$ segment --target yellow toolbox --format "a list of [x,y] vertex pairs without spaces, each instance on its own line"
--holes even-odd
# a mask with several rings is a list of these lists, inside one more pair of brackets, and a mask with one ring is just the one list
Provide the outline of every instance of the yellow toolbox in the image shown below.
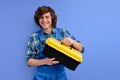
[[71,47],[61,43],[61,42],[54,38],[48,38],[45,43],[45,47],[43,51],[43,54],[48,57],[51,58],[53,58],[53,56],[56,60],[61,61],[59,62],[68,68],[74,71],[79,64],[83,61],[82,54],[83,53],[79,53],[81,52],[76,50],[77,49],[71,48]]

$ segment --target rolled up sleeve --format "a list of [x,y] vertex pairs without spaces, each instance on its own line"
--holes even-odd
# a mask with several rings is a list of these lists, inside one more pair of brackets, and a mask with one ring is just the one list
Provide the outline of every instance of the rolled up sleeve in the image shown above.
[[34,42],[33,37],[30,37],[28,43],[27,44],[27,48],[26,61],[27,61],[31,58],[36,58],[36,53],[37,55],[36,48]]

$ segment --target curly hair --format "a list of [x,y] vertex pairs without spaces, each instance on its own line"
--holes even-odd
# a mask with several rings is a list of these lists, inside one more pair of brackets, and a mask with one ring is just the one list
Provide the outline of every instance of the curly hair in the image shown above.
[[52,27],[54,27],[55,29],[57,21],[57,17],[54,10],[50,7],[48,6],[40,6],[42,7],[38,7],[38,8],[35,12],[34,16],[34,20],[37,25],[41,27],[41,25],[39,23],[39,18],[44,14],[50,12],[52,19]]

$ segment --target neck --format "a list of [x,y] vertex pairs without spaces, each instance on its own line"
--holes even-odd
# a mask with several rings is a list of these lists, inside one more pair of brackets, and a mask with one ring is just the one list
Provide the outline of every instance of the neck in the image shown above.
[[48,28],[44,29],[45,32],[49,34],[52,32],[52,28]]

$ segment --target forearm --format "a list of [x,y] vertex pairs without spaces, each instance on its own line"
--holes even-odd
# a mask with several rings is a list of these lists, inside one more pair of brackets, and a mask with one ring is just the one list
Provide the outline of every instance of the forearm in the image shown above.
[[59,62],[60,61],[56,61],[55,58],[50,58],[38,59],[34,59],[32,58],[28,60],[27,64],[30,66],[35,66],[48,65],[58,64]]
[[43,59],[34,59],[32,58],[28,60],[27,64],[30,66],[40,66],[45,64]]
[[72,44],[75,49],[79,51],[82,51],[82,46],[83,48],[82,44],[75,41],[73,41],[73,44]]

